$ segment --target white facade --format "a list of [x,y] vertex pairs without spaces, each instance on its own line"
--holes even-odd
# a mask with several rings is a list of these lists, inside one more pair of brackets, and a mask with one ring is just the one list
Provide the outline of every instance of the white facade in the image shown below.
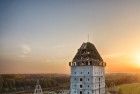
[[[105,94],[105,82],[104,71],[104,67],[94,66],[75,66],[71,67],[71,87],[70,85],[71,94]],[[84,93],[80,93],[81,90]]]
[[[71,71],[70,88],[70,94],[105,94],[105,73],[104,69],[105,63],[103,61],[95,60],[94,57],[89,59],[73,60],[73,62],[70,62]],[[89,51],[88,53],[90,53]]]

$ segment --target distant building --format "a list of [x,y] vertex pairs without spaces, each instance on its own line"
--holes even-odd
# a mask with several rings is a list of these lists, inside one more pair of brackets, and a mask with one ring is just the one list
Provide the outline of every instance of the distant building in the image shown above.
[[43,94],[41,86],[39,83],[39,80],[37,80],[37,83],[35,87],[34,94]]
[[105,69],[106,63],[104,62],[102,58],[98,52],[96,48],[92,43],[88,42],[87,43],[83,43],[81,47],[78,50],[78,51],[72,61],[72,62],[69,63],[69,66],[71,67],[71,71],[70,88],[70,94],[105,94]]
[[69,94],[69,90],[61,90],[56,94]]

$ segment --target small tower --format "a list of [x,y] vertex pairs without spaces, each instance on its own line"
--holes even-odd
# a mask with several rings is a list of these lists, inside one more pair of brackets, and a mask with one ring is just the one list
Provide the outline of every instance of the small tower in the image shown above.
[[70,94],[105,94],[105,72],[104,67],[105,69],[106,64],[101,57],[96,48],[92,43],[88,42],[87,43],[83,43],[81,47],[78,50],[78,51],[72,61],[72,62],[69,63],[69,66],[71,67],[71,71],[70,88]]
[[39,80],[37,80],[37,83],[35,87],[34,94],[43,94],[42,89],[39,83]]

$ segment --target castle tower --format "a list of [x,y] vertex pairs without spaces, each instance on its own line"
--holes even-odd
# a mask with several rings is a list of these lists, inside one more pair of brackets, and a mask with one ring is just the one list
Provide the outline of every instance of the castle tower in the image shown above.
[[83,43],[81,47],[78,50],[78,51],[72,61],[72,62],[69,63],[69,66],[71,67],[71,71],[70,88],[70,94],[105,94],[105,72],[104,67],[105,69],[106,64],[103,60],[95,47],[92,43],[88,42],[87,43]]
[[34,94],[43,94],[42,89],[39,83],[39,80],[37,80],[37,82],[34,92]]

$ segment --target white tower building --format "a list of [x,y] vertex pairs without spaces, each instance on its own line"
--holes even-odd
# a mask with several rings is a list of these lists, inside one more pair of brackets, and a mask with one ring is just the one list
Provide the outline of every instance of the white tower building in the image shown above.
[[43,94],[42,89],[39,83],[39,80],[37,80],[37,82],[34,92],[34,94]]
[[87,43],[83,43],[81,47],[78,50],[78,51],[72,61],[72,62],[69,63],[69,66],[71,67],[71,71],[70,88],[70,94],[105,94],[105,72],[104,67],[105,69],[106,64],[103,60],[95,47],[92,43],[88,42]]

